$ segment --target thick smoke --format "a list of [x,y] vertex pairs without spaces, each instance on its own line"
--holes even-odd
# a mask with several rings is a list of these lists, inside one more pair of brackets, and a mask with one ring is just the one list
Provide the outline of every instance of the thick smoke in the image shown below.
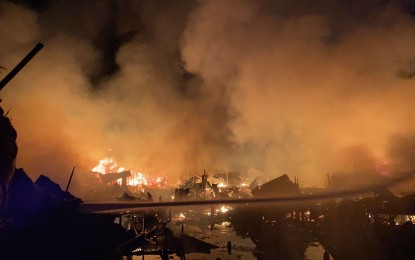
[[20,5],[9,3],[0,4],[1,45],[0,52],[0,65],[10,69],[40,40],[47,46],[2,92],[3,108],[8,109],[18,133],[19,152],[17,165],[24,168],[33,176],[45,173],[64,185],[73,166],[87,170],[110,152],[123,166],[163,173],[174,179],[207,169],[263,172],[269,179],[284,173],[299,177],[302,184],[323,185],[327,172],[377,172],[381,174],[412,170],[413,138],[415,125],[412,121],[414,108],[415,20],[398,1],[389,3],[382,1],[314,1],[312,5],[307,1],[222,1],[83,1],[75,4],[71,1],[54,1],[35,11]]

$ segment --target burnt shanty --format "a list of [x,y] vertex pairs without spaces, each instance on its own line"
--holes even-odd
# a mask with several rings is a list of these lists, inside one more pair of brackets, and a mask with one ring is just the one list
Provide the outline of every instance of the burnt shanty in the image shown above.
[[331,260],[356,259],[415,259],[415,123],[413,119],[415,108],[415,0],[351,0],[347,1],[303,0],[177,0],[173,1],[153,0],[4,0],[0,5],[0,259],[243,259]]

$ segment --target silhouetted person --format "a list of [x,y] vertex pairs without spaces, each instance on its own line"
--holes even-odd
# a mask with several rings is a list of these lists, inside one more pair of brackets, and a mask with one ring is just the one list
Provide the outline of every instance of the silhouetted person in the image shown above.
[[232,245],[231,241],[227,241],[227,252],[229,255],[232,254]]
[[147,193],[147,197],[148,201],[153,201],[152,195],[148,192]]

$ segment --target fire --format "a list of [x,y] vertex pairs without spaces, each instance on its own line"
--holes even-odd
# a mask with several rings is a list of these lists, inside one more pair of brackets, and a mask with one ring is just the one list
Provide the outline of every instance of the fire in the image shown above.
[[133,174],[132,172],[132,177],[128,178],[128,182],[127,182],[129,186],[143,186],[143,185],[147,186],[148,184],[147,179],[146,179],[144,174],[139,172],[134,172]]
[[220,183],[219,183],[217,187],[222,188],[222,187],[226,187],[226,184],[222,182]]
[[222,213],[225,213],[229,211],[229,208],[224,206],[222,206],[220,210]]
[[216,210],[216,212],[226,213],[227,212],[232,209],[231,207],[224,205],[222,207]]
[[[167,182],[167,178],[160,176],[155,177],[149,176],[140,171],[135,170],[130,168],[131,177],[127,178],[127,186],[140,187],[145,186],[153,188],[169,188],[173,185]],[[100,160],[96,166],[92,168],[92,172],[103,174],[114,173],[121,173],[127,169],[124,167],[119,167],[115,159],[111,157],[106,157]],[[116,182],[121,184],[121,178]]]
[[110,157],[106,157],[106,158],[100,160],[98,164],[94,167],[92,169],[93,172],[104,174],[115,172],[121,172],[125,170],[125,168],[123,167],[119,167],[117,170],[118,165],[114,159]]

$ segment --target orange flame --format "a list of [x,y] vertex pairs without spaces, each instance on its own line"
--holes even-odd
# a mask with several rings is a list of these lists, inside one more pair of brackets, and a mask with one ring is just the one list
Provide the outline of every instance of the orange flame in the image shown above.
[[[167,181],[165,177],[158,176],[153,178],[139,171],[135,170],[130,170],[131,174],[131,177],[127,178],[127,185],[135,187],[145,186],[161,188],[165,188],[171,186]],[[92,168],[92,172],[103,174],[118,172],[117,173],[127,170],[125,167],[119,167],[115,159],[111,157],[106,157],[100,160],[96,166]],[[121,184],[121,180],[118,180],[117,183]]]
[[110,157],[106,157],[106,158],[100,160],[98,164],[94,167],[92,169],[93,172],[104,174],[115,172],[121,172],[125,170],[125,168],[123,167],[119,167],[117,170],[118,165],[114,159]]

